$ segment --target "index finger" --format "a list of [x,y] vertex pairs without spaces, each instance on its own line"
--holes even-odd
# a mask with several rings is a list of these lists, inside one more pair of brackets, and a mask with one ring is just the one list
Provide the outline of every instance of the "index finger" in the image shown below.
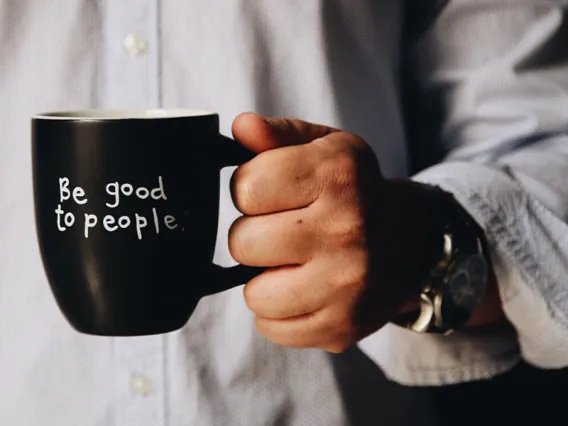
[[317,152],[317,146],[307,145],[287,146],[265,151],[237,169],[233,175],[231,184],[232,188],[233,201],[237,209],[245,215],[257,215],[273,213],[306,207],[313,203],[319,197],[322,188],[316,173],[318,157]]

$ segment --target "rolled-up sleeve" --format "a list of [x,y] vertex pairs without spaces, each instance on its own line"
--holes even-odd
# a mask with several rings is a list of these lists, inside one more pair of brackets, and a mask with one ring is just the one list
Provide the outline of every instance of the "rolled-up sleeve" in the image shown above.
[[422,335],[389,325],[360,342],[360,346],[394,381],[414,385],[440,385],[492,377],[510,368],[521,358],[538,367],[552,369],[568,366],[568,11],[568,1],[538,0],[456,0],[450,2],[434,24],[423,36],[418,46],[422,96],[435,102],[443,110],[438,136],[447,154],[445,161],[414,176],[415,180],[439,185],[452,193],[486,231],[504,310],[511,324],[482,329],[466,330],[447,336]]

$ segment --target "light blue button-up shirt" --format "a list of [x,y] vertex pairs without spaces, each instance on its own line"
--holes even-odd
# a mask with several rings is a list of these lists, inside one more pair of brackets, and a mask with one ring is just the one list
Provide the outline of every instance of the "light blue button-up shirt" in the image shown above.
[[[424,170],[414,178],[435,183],[453,192],[486,231],[499,281],[499,289],[512,327],[456,333],[448,337],[420,335],[389,325],[360,342],[359,348],[392,380],[414,385],[438,385],[491,377],[512,367],[521,357],[542,368],[568,366],[568,51],[558,35],[566,23],[568,0],[452,0],[411,51],[403,47],[404,2],[398,0],[176,1],[142,0],[0,0],[0,425],[31,426],[52,424],[60,426],[267,425],[347,425],[349,408],[340,395],[364,393],[357,380],[336,381],[328,355],[321,351],[285,349],[267,342],[257,334],[239,288],[204,299],[184,329],[167,335],[139,338],[107,338],[82,335],[72,330],[57,309],[45,279],[35,239],[31,190],[29,117],[38,111],[100,107],[185,107],[218,110],[226,134],[235,115],[247,109],[274,116],[293,116],[359,133],[373,146],[386,176],[403,176],[412,172],[408,160],[432,141],[450,156],[441,164]],[[407,140],[401,105],[400,53],[414,53],[411,68],[419,79],[411,93],[422,127]],[[232,263],[222,236],[215,257],[219,263]],[[228,226],[235,213],[227,206],[222,222]]]

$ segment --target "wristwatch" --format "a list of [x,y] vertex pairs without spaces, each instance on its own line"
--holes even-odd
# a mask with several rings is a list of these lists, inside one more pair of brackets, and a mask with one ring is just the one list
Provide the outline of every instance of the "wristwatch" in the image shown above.
[[423,284],[420,296],[420,307],[418,311],[402,314],[392,322],[417,332],[448,334],[466,324],[473,312],[485,295],[489,273],[489,264],[483,230],[479,226],[455,199],[453,195],[435,186],[420,184],[425,190],[425,199],[436,221],[435,227],[439,244],[439,252],[435,258],[435,262]]

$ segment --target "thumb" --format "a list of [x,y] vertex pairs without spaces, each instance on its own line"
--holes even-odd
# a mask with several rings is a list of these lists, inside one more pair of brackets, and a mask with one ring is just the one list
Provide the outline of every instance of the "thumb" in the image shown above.
[[242,113],[235,118],[232,125],[232,129],[233,137],[243,145],[253,151],[257,153],[283,146],[305,144],[339,130],[330,127],[311,123],[299,120],[278,118],[266,118],[253,113]]

